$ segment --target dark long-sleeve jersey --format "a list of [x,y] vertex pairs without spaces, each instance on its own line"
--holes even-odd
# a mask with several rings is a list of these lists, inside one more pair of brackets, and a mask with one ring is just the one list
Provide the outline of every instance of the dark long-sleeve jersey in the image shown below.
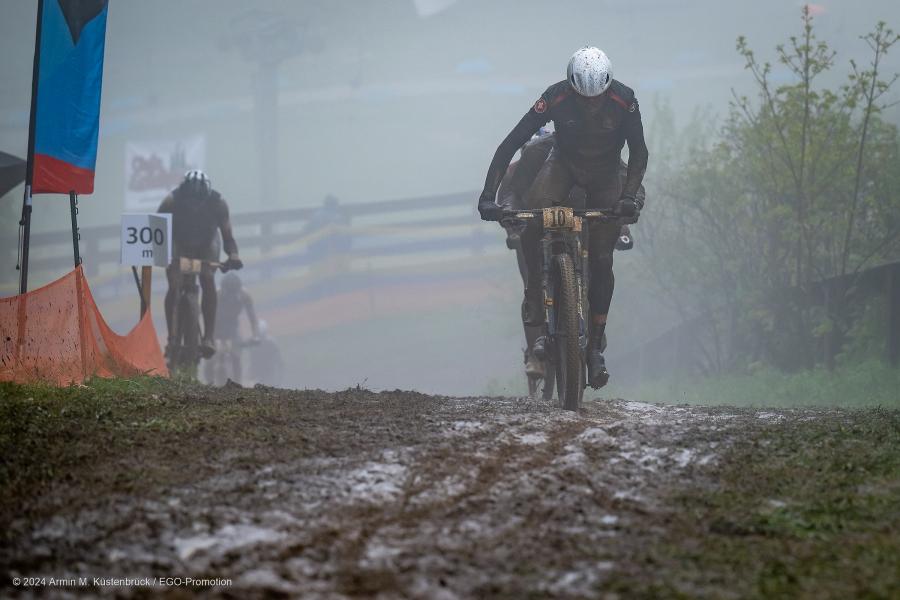
[[503,176],[516,151],[542,126],[552,120],[554,124],[557,148],[576,171],[587,173],[608,173],[611,177],[616,174],[624,144],[628,144],[629,152],[628,171],[622,195],[634,197],[640,188],[647,165],[649,153],[645,142],[638,103],[632,90],[614,79],[606,93],[607,100],[597,109],[588,108],[587,103],[581,102],[567,81],[558,82],[547,89],[502,142],[495,153],[487,175],[482,197],[494,199]]
[[[515,209],[524,207],[524,200],[527,193],[548,156],[555,142],[554,134],[549,133],[530,141],[521,148],[519,160],[510,164],[501,182],[497,196],[497,204],[505,208]],[[624,186],[627,178],[628,169],[627,164],[620,160],[617,175]],[[644,185],[639,185],[635,198],[639,205],[643,208],[646,196]],[[570,201],[577,189],[570,193]]]
[[191,197],[179,188],[164,199],[157,212],[173,214],[172,234],[176,247],[183,251],[204,256],[214,240],[217,228],[221,233],[224,249],[228,257],[237,256],[238,248],[233,235],[227,202],[214,190],[207,196],[200,198]]

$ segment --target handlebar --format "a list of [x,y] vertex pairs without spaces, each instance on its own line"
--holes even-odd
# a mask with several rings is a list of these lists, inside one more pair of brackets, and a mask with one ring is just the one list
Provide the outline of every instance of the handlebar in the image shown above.
[[203,265],[209,266],[214,270],[218,269],[223,273],[224,273],[230,270],[226,262],[211,261],[207,260],[182,257],[175,258],[178,262],[179,271],[183,274],[196,274],[201,272]]
[[[615,214],[611,209],[573,209],[574,216],[589,220],[594,220],[601,222],[623,224],[632,224],[636,222],[636,219]],[[538,209],[529,209],[517,210],[503,209],[501,220],[510,219],[523,219],[542,218],[544,209],[543,207]]]

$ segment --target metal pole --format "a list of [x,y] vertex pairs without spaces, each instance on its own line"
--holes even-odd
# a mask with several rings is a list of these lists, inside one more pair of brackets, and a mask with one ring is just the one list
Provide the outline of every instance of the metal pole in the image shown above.
[[28,147],[26,159],[26,170],[25,191],[23,201],[22,217],[19,224],[22,231],[22,241],[20,271],[20,294],[27,293],[27,284],[30,240],[30,230],[32,207],[32,194],[33,172],[35,137],[35,122],[38,88],[40,57],[41,30],[44,0],[38,0],[34,55],[28,141]]
[[275,203],[279,189],[278,158],[278,98],[279,94],[278,85],[278,61],[260,62],[258,71],[256,75],[255,96],[254,100],[257,120],[257,140],[259,156],[259,176],[261,181],[263,202],[270,207]]
[[146,310],[145,294],[143,288],[141,279],[138,274],[137,267],[132,265],[132,271],[135,282],[139,293],[140,299],[140,317],[142,318]]
[[21,237],[20,260],[19,266],[20,272],[20,294],[25,294],[27,291],[27,287],[29,256],[30,238],[30,230],[32,207],[31,185],[26,183],[23,203],[22,216],[19,223],[21,232]]
[[151,303],[152,273],[152,267],[148,266],[143,266],[141,270],[141,286],[142,300],[141,304],[142,308],[141,313],[141,319],[150,307]]
[[78,207],[77,206],[77,195],[74,191],[70,191],[69,196],[70,202],[71,224],[72,228],[73,246],[74,264],[76,268],[82,263],[79,246],[80,234],[78,229],[77,220]]

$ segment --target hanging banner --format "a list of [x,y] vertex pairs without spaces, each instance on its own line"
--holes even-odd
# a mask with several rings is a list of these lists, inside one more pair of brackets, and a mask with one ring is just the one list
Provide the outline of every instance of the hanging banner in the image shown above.
[[164,198],[182,181],[186,172],[195,169],[205,170],[206,141],[204,135],[196,135],[182,140],[132,142],[126,143],[125,158],[125,179],[126,183],[124,209],[128,212],[155,212]]
[[32,193],[91,194],[93,190],[98,140],[100,103],[108,6],[107,0],[42,0],[36,103],[33,115],[34,145]]

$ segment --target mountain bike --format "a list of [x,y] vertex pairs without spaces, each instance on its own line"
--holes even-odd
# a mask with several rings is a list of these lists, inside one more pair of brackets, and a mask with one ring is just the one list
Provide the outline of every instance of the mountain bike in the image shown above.
[[227,272],[223,263],[181,257],[177,260],[180,276],[175,278],[175,294],[176,300],[172,316],[173,331],[166,352],[170,372],[196,379],[201,353],[200,347],[201,339],[201,316],[199,276],[204,265]]
[[616,224],[627,224],[634,221],[613,214],[611,210],[579,209],[556,205],[548,208],[503,211],[503,218],[528,220],[540,219],[543,233],[540,240],[542,260],[541,273],[541,285],[545,315],[544,323],[545,359],[549,368],[547,380],[554,377],[560,405],[565,409],[576,411],[580,408],[586,383],[588,334],[588,320],[587,316],[589,277],[588,235],[590,227],[583,226],[592,222]]

